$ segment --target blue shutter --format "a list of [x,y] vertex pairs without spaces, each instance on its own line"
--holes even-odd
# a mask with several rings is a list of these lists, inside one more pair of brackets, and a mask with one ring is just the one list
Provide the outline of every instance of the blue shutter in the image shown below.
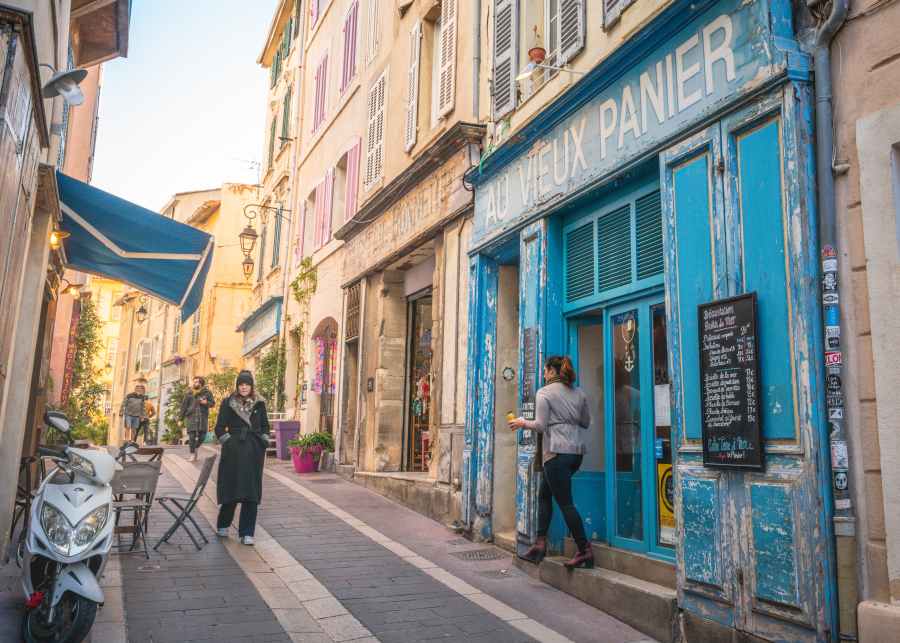
[[636,199],[635,206],[637,262],[637,280],[657,275],[662,273],[664,268],[661,207],[660,190]]
[[594,294],[594,285],[593,220],[567,232],[565,237],[566,295],[566,301],[570,302]]
[[631,235],[631,220],[630,205],[626,205],[600,217],[597,221],[598,231],[598,239],[599,291],[604,291],[629,284],[632,280]]

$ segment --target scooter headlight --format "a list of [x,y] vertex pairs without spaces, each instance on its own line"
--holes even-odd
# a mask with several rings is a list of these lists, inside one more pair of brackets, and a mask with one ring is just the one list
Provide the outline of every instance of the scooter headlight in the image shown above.
[[51,544],[63,554],[68,555],[72,533],[72,527],[64,515],[55,507],[51,504],[44,502],[41,508],[41,525]]
[[95,468],[92,462],[72,451],[67,452],[68,460],[68,465],[70,469],[77,470],[89,477],[94,478],[96,474]]
[[108,506],[100,506],[79,522],[74,532],[74,544],[79,547],[83,547],[91,542],[105,525],[108,517]]

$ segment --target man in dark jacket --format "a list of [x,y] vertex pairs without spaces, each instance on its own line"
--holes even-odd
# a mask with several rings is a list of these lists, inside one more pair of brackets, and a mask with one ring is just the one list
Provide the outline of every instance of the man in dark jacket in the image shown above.
[[215,433],[221,446],[217,480],[217,499],[220,506],[217,523],[217,535],[227,538],[237,504],[241,503],[239,534],[242,544],[253,545],[258,504],[261,500],[263,469],[266,449],[268,445],[270,428],[264,399],[255,393],[252,373],[245,370],[239,373],[236,380],[236,391],[222,401],[215,426]]
[[214,397],[207,387],[204,377],[194,377],[191,390],[186,394],[181,406],[180,415],[181,420],[185,421],[189,442],[191,457],[191,461],[197,461],[198,457],[197,451],[203,442],[208,430],[209,411],[215,402]]

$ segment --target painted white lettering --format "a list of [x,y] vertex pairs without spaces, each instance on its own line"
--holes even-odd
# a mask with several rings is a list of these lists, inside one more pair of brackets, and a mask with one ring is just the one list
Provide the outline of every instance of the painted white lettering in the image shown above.
[[560,186],[564,184],[567,178],[568,170],[568,153],[569,147],[568,134],[568,130],[563,132],[563,151],[561,173],[559,172],[560,166],[559,150],[560,142],[558,137],[553,138],[553,177],[555,185]]
[[697,47],[699,43],[699,36],[695,34],[677,48],[675,52],[678,101],[678,110],[683,111],[698,101],[702,98],[702,91],[698,89],[686,95],[685,92],[685,86],[687,82],[699,73],[701,68],[698,61],[685,68],[684,63],[685,56],[693,49]]
[[658,123],[662,124],[665,118],[665,114],[663,101],[662,72],[663,74],[662,61],[656,63],[656,83],[654,87],[648,72],[643,72],[640,77],[640,100],[641,122],[643,134],[648,131],[647,117],[652,104]]
[[529,155],[519,163],[517,167],[518,171],[522,200],[522,204],[528,204],[531,200],[531,196],[533,181],[533,156]]
[[[618,111],[616,103],[613,99],[608,99],[601,104],[599,109],[600,125],[600,135],[601,159],[605,159],[606,155],[606,140],[613,134],[618,117]],[[610,117],[608,122],[605,116],[608,113]]]
[[618,148],[621,149],[624,144],[624,139],[626,131],[631,131],[635,139],[640,138],[641,132],[630,85],[626,84],[623,89],[621,101],[621,119],[619,127]]
[[[726,79],[729,83],[735,79],[735,64],[733,51],[731,45],[733,34],[733,28],[730,16],[726,15],[721,15],[703,28],[703,36],[706,91],[707,95],[714,93],[714,86],[713,63],[720,60],[724,62]],[[724,32],[722,42],[714,48],[712,44],[712,35],[720,30]]]
[[666,77],[667,87],[668,109],[668,113],[670,118],[674,117],[675,113],[675,104],[674,81],[673,62],[671,54],[667,54],[665,59],[666,61]]
[[572,174],[574,175],[576,171],[576,166],[580,163],[583,171],[587,171],[588,166],[584,154],[582,140],[587,121],[587,117],[582,117],[578,130],[573,125],[569,130],[572,138],[574,151],[572,165]]
[[545,158],[551,153],[551,145],[547,143],[542,143],[538,152],[538,175],[537,186],[538,198],[543,198],[549,190],[549,186],[547,184],[546,178],[550,170],[549,166],[545,162]]

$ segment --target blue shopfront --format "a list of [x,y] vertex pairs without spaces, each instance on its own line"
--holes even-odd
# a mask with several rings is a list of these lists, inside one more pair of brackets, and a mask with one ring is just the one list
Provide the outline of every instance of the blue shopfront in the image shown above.
[[[474,536],[527,548],[535,537],[540,441],[528,431],[508,432],[506,413],[531,413],[544,356],[570,354],[593,409],[586,456],[572,486],[589,535],[599,546],[672,571],[680,620],[750,633],[767,640],[802,641],[830,640],[835,616],[827,424],[823,418],[822,349],[819,308],[810,61],[793,40],[791,4],[783,0],[725,0],[718,2],[675,2],[467,174],[475,190],[475,221],[470,254],[468,411],[463,459],[463,515]],[[699,305],[754,292],[758,353],[759,467],[727,468],[703,465]],[[567,535],[560,521],[551,528],[551,545],[562,550]]]

